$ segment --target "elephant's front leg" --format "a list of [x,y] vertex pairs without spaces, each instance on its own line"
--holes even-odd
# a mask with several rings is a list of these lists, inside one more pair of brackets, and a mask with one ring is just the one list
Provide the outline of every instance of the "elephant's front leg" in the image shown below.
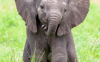
[[33,61],[38,62],[47,62],[47,56],[44,50],[40,49],[36,49],[36,52],[35,49],[31,56],[31,60],[34,59],[34,56],[33,56],[35,53],[35,60],[32,61],[35,62]]
[[[47,57],[44,47],[39,45],[40,44],[36,44],[35,46],[35,43],[31,43],[31,45],[29,45],[29,44],[26,40],[26,44],[24,50],[23,57],[23,61],[26,62],[32,62],[33,59],[33,61],[34,62],[47,62]],[[41,48],[40,49],[40,47],[41,47]],[[34,56],[35,54],[35,57]],[[34,59],[35,58],[35,61]]]
[[29,43],[28,44],[27,40],[24,48],[23,58],[23,62],[31,62],[30,55],[31,55]]
[[[30,45],[31,49],[31,60],[35,58],[35,60],[32,61],[34,62],[47,62],[47,58],[46,49],[45,47],[47,47],[40,42],[41,41],[37,41],[35,42],[33,44],[33,41]],[[35,54],[35,57],[34,56]]]
[[62,37],[58,37],[53,39],[51,47],[52,51],[52,62],[67,62],[67,55],[66,51],[67,53],[66,48],[66,44],[65,37],[63,35]]
[[[27,41],[29,45],[30,51],[31,52],[30,57],[31,62],[47,62],[47,59],[46,48],[47,50],[46,46],[46,42],[44,37],[39,35],[35,34],[29,30],[27,28]],[[33,61],[31,60],[34,59]],[[35,58],[34,56],[35,54]],[[28,48],[27,47],[27,49],[28,49]],[[26,52],[27,54],[27,51]],[[26,60],[26,62],[27,62],[27,61]]]
[[78,62],[77,56],[76,53],[75,46],[72,34],[70,31],[67,35],[66,40],[67,38],[67,43],[66,44],[68,45],[66,45],[68,56],[68,62]]

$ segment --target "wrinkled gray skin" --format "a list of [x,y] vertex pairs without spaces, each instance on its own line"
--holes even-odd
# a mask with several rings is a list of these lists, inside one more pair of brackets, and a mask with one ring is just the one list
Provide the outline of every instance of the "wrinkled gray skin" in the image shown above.
[[[40,60],[39,59],[44,52],[43,58],[42,56],[41,62],[49,62],[50,59],[53,62],[78,62],[76,53],[75,48],[73,37],[71,31],[72,28],[80,24],[85,18],[88,12],[89,8],[89,0],[15,0],[17,9],[19,14],[21,15],[26,24],[27,28],[27,38],[24,50],[23,57],[23,61],[26,62],[31,62],[32,57],[35,51],[35,62]],[[36,48],[36,52],[35,49],[35,47]]]

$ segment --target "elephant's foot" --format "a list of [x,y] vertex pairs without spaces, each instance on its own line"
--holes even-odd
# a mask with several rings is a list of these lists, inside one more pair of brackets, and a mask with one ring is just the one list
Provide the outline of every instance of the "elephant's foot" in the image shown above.
[[55,62],[67,62],[67,57],[65,55],[61,54],[59,54],[55,55],[53,58],[52,56],[52,61]]

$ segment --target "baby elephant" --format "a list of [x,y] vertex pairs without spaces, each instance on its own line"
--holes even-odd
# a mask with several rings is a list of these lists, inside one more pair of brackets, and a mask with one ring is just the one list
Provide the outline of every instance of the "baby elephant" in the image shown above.
[[89,10],[89,0],[15,0],[18,12],[21,16],[25,22],[26,23],[27,31],[27,38],[24,50],[23,57],[23,61],[26,62],[31,62],[31,60],[34,54],[35,54],[35,62],[39,62],[37,61],[44,62],[50,62],[50,59],[53,62],[78,62],[76,53],[75,48],[73,37],[71,31],[72,28],[80,24],[85,18]]

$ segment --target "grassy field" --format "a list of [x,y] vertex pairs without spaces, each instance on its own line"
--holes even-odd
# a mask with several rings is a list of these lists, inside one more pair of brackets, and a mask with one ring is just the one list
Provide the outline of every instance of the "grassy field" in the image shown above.
[[[0,62],[22,62],[22,58],[23,52],[24,47],[26,38],[26,30],[25,23],[19,15],[18,15],[15,4],[13,0],[0,0]],[[75,42],[77,54],[79,62],[100,62],[100,4],[99,5],[98,1],[100,2],[100,0],[96,0],[97,1],[91,0],[91,3],[89,12],[84,22],[78,26],[72,29],[73,34]]]

